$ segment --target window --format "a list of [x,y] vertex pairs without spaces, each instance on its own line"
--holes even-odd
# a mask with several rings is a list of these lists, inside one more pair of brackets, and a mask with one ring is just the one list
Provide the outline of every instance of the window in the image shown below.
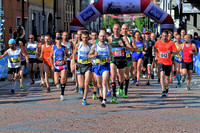
[[16,19],[16,26],[21,26],[22,22],[21,24],[21,19],[22,18],[18,17]]

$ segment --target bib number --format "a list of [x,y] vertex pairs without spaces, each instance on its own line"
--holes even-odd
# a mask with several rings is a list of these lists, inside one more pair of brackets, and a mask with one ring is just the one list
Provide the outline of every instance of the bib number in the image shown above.
[[31,55],[35,55],[36,51],[29,50],[28,53]]
[[160,52],[160,58],[168,58],[168,53],[166,53]]
[[124,54],[124,50],[121,50],[117,51],[113,51],[113,56],[123,56]]
[[61,66],[65,64],[65,61],[63,60],[56,60],[55,63],[56,66]]
[[12,63],[15,63],[20,62],[20,58],[12,58],[10,59]]
[[79,59],[78,63],[84,64],[88,64],[91,63],[91,60],[89,59]]
[[127,58],[130,58],[131,56],[130,52],[129,54],[128,52],[126,55]]
[[103,64],[108,62],[108,59],[96,59],[96,63],[99,64]]

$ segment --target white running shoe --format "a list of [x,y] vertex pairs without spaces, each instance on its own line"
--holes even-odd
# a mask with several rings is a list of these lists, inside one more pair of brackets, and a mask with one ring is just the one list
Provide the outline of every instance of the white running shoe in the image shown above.
[[60,95],[60,96],[61,99],[59,100],[64,101],[64,95]]

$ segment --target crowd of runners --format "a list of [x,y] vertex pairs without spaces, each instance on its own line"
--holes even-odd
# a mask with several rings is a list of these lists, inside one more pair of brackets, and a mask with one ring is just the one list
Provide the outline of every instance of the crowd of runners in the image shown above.
[[72,34],[69,38],[68,32],[56,33],[54,41],[50,35],[42,35],[38,38],[34,38],[34,35],[29,35],[29,39],[26,44],[22,39],[10,39],[8,43],[9,44],[9,48],[0,58],[1,59],[8,55],[8,81],[12,83],[11,93],[14,94],[17,83],[17,77],[20,77],[20,89],[23,89],[23,72],[27,64],[29,69],[29,74],[32,81],[31,84],[35,84],[35,80],[39,69],[41,81],[40,86],[42,87],[46,87],[46,93],[50,93],[51,90],[49,82],[49,78],[52,78],[55,85],[61,91],[60,100],[64,101],[64,92],[67,84],[68,74],[70,71],[73,75],[72,80],[76,82],[75,93],[79,93],[83,95],[82,104],[88,106],[87,99],[90,84],[93,83],[93,95],[92,97],[94,100],[99,99],[102,107],[106,107],[107,102],[106,97],[112,95],[111,103],[117,102],[117,97],[122,98],[128,98],[128,92],[129,84],[135,84],[136,86],[140,86],[140,78],[147,78],[146,86],[150,86],[151,84],[150,79],[154,79],[154,76],[158,76],[158,81],[161,85],[162,90],[161,97],[168,97],[169,87],[169,82],[173,83],[173,78],[178,80],[177,88],[181,87],[181,83],[186,81],[186,89],[190,91],[190,85],[193,69],[193,55],[197,55],[199,46],[195,45],[195,41],[198,41],[198,35],[195,36],[196,40],[191,38],[191,35],[186,34],[185,30],[181,30],[180,34],[177,32],[172,33],[172,32],[163,31],[159,36],[149,31],[141,34],[139,31],[130,31],[127,24],[123,24],[120,28],[120,24],[114,24],[112,31],[104,29],[100,29],[99,34],[95,31],[89,31],[84,29]]

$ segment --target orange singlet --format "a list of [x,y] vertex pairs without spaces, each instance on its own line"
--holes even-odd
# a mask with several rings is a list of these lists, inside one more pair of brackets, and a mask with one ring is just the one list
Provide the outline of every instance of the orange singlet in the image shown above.
[[50,67],[51,67],[51,64],[49,59],[48,59],[50,55],[53,44],[52,44],[47,48],[45,43],[43,48],[44,58],[44,62],[43,60],[44,64],[45,64]]

